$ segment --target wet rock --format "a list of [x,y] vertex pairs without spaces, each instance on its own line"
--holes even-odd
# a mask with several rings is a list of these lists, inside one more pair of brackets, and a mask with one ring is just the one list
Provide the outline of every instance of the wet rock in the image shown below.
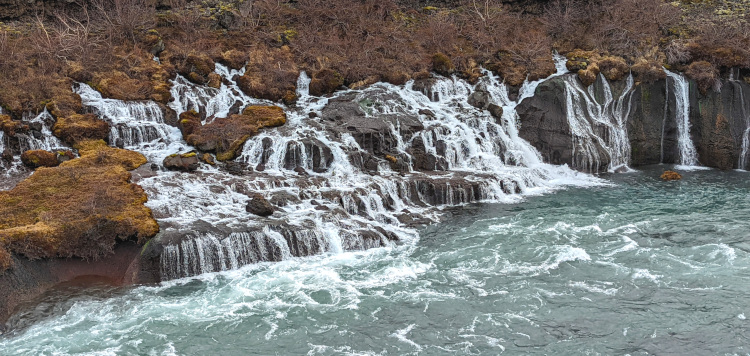
[[490,113],[496,120],[497,124],[502,124],[501,119],[502,121],[503,112],[503,108],[500,106],[493,103],[490,103],[486,108]]
[[123,139],[118,137],[115,141],[115,147],[120,148],[124,148],[124,141],[122,140]]
[[421,109],[417,112],[421,115],[423,115],[433,118],[435,117],[435,113],[428,109]]
[[13,155],[10,149],[6,149],[4,150],[3,150],[0,156],[1,159],[7,162],[9,162],[13,160]]
[[265,169],[265,164],[261,163],[259,163],[255,168],[256,171],[259,172],[263,172]]
[[[300,141],[288,141],[285,157],[284,168],[292,170],[296,167],[307,165],[307,163],[311,163],[313,172],[320,173],[327,171],[333,161],[333,155],[331,149],[319,140],[312,138],[308,138]],[[264,153],[265,156],[265,148]]]
[[199,166],[199,160],[197,155],[194,151],[189,153],[181,154],[173,154],[166,157],[163,161],[163,165],[166,169],[173,170],[188,172],[195,171]]
[[475,90],[468,98],[468,103],[473,106],[479,109],[484,110],[489,106],[491,101],[489,92],[482,90]]
[[303,167],[299,166],[296,166],[293,171],[297,173],[301,176],[309,176],[309,174]]
[[268,201],[260,194],[255,193],[250,200],[246,206],[246,211],[255,215],[266,217],[272,215],[274,211],[274,208],[269,201]]
[[435,84],[436,84],[437,80],[433,78],[427,78],[415,80],[412,86],[412,90],[418,91],[422,93],[433,101],[439,101],[439,94],[433,90]]
[[242,162],[230,161],[229,162],[225,162],[224,167],[225,170],[229,173],[233,175],[239,176],[243,176],[249,172],[248,168],[249,168],[246,164]]

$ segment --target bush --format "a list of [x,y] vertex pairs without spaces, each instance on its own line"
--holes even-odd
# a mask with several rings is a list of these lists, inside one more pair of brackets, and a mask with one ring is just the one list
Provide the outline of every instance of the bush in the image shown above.
[[323,69],[314,74],[309,86],[310,94],[316,96],[320,96],[332,93],[344,84],[343,77],[336,71],[329,69]]
[[719,72],[711,63],[704,61],[690,63],[685,72],[687,76],[695,80],[701,93],[705,96],[709,89],[719,90],[721,86],[721,82],[719,79]]

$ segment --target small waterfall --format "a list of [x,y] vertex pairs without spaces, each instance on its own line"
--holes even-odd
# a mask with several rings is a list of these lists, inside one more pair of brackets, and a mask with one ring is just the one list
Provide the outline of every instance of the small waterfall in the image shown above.
[[210,121],[214,118],[219,117],[226,117],[233,113],[238,113],[243,108],[249,105],[263,102],[249,97],[242,92],[232,78],[242,76],[245,70],[231,70],[217,62],[215,72],[224,78],[219,89],[195,85],[182,76],[178,75],[172,83],[171,94],[174,100],[169,103],[169,107],[175,111],[178,116],[185,111],[193,110],[201,114]]
[[675,97],[675,119],[677,124],[678,132],[679,165],[686,166],[698,166],[699,163],[696,149],[690,135],[690,122],[689,81],[681,74],[674,73],[664,68],[665,73],[672,82],[672,91]]
[[179,144],[182,138],[178,129],[165,123],[164,113],[157,103],[150,101],[129,102],[113,99],[103,98],[100,93],[84,83],[78,83],[73,88],[74,92],[80,95],[84,106],[102,119],[107,121],[110,125],[109,143],[113,145],[121,146],[127,149],[138,151],[147,155],[157,153],[162,156],[166,154],[170,145]]
[[630,161],[631,150],[627,132],[627,119],[630,114],[634,81],[631,73],[627,78],[625,87],[619,97],[615,100],[611,86],[604,76],[600,74],[597,79],[597,84],[601,85],[602,93],[601,103],[597,98],[594,85],[584,89],[578,80],[573,76],[564,76],[567,117],[573,140],[573,163],[574,167],[590,172],[598,172],[605,157],[608,162],[607,170],[612,172],[621,167],[627,168]]
[[735,69],[730,70],[730,78],[729,82],[734,85],[736,90],[739,94],[741,113],[742,117],[745,118],[745,122],[746,128],[742,135],[742,141],[740,154],[738,160],[738,164],[737,168],[740,170],[747,170],[748,161],[748,157],[750,154],[750,110],[746,101],[743,86],[739,83],[740,77],[739,72],[735,77]]

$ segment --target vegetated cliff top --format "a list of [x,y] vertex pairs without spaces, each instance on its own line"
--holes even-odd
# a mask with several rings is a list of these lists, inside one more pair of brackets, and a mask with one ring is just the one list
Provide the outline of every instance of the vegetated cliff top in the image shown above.
[[380,80],[397,84],[426,75],[433,69],[435,54],[442,54],[451,61],[450,72],[473,82],[481,75],[480,66],[494,71],[512,85],[551,74],[555,70],[550,55],[553,49],[563,53],[578,49],[621,58],[630,66],[684,70],[693,62],[702,62],[700,75],[715,78],[729,67],[750,68],[750,32],[746,20],[746,5],[740,1],[584,0],[515,1],[483,0],[408,1],[402,0],[254,0],[167,1],[163,0],[98,0],[73,4],[45,1],[30,5],[19,1],[0,4],[0,17],[14,20],[0,25],[0,69],[5,75],[0,87],[0,105],[16,119],[26,112],[37,112],[47,106],[55,116],[68,116],[81,110],[69,90],[73,81],[86,82],[108,97],[130,100],[148,99],[167,104],[170,100],[170,80],[179,73],[195,83],[218,87],[221,81],[213,72],[216,63],[248,70],[240,82],[248,94],[276,101],[293,102],[297,74],[301,69],[313,73],[326,69],[336,73],[346,86],[360,86]]
[[0,192],[0,272],[12,266],[11,253],[33,259],[38,258],[67,257],[96,258],[110,254],[117,240],[133,239],[143,242],[157,233],[159,228],[149,208],[143,206],[148,198],[142,188],[129,182],[131,171],[147,161],[140,153],[108,147],[103,141],[88,140],[77,144],[82,157],[65,162],[54,168],[39,168],[35,173],[11,190]]

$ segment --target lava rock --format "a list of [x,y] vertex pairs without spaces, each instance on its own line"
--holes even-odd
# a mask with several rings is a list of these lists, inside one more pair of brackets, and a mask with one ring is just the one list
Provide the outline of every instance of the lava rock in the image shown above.
[[194,152],[183,154],[173,154],[165,158],[163,162],[164,167],[170,170],[174,170],[188,172],[195,171],[199,166],[199,160],[197,154]]
[[294,172],[295,172],[302,176],[308,176],[309,174],[303,167],[299,166],[298,166],[294,168]]
[[256,193],[252,196],[250,200],[246,206],[246,211],[255,215],[266,217],[272,215],[275,209],[261,194]]
[[484,90],[477,90],[471,94],[468,98],[468,103],[473,106],[479,109],[487,109],[490,104],[490,96],[488,92]]
[[503,113],[503,109],[501,106],[491,103],[487,106],[487,109],[490,113],[496,120],[497,124],[501,124]]
[[240,176],[244,175],[249,172],[249,167],[245,164],[240,162],[230,161],[226,162],[224,166],[226,171],[231,174],[234,175]]

